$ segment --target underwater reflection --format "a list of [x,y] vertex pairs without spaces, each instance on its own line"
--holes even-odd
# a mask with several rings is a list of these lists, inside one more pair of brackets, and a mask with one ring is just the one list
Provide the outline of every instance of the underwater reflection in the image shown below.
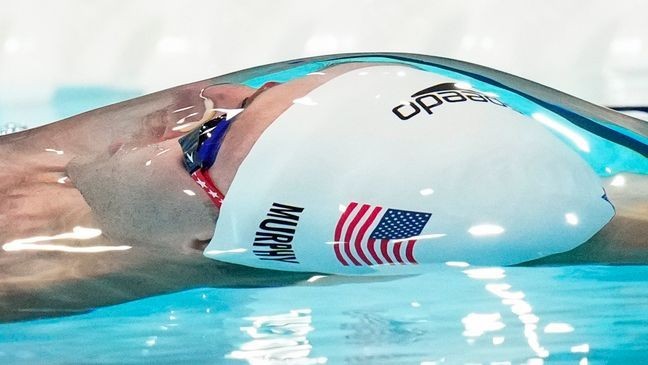
[[[527,364],[542,365],[545,359],[549,357],[551,353],[546,347],[541,344],[538,328],[540,317],[534,313],[533,307],[522,290],[514,290],[512,285],[503,281],[506,277],[506,270],[501,267],[488,267],[484,268],[467,269],[462,271],[468,278],[486,282],[485,289],[490,293],[501,299],[501,303],[509,308],[510,312],[516,316],[523,326],[523,334],[529,347],[537,357],[528,359]],[[506,326],[500,313],[477,313],[473,312],[465,316],[462,320],[465,327],[463,334],[467,338],[467,342],[471,344],[475,342],[475,338],[483,336],[490,332],[497,332]],[[573,332],[574,328],[571,324],[562,322],[551,322],[544,327],[544,333],[548,334]],[[585,344],[571,347],[573,353],[582,353],[586,355],[589,351],[589,347]],[[505,340],[505,336],[492,336],[492,345],[501,345]],[[445,263],[451,267],[465,268],[470,264],[457,265],[457,263]],[[587,364],[588,360],[586,356],[580,359],[580,364]]]
[[248,317],[244,319],[251,322],[251,326],[244,326],[239,329],[252,338],[239,346],[239,350],[232,351],[225,358],[244,360],[253,365],[290,364],[308,365],[317,364],[323,364],[327,362],[327,358],[323,357],[310,358],[312,347],[307,336],[314,330],[310,309],[295,309],[285,313],[272,315]]
[[131,249],[133,246],[125,245],[108,245],[76,246],[72,246],[60,244],[42,243],[59,240],[86,240],[99,237],[103,232],[99,229],[76,226],[71,232],[67,232],[51,236],[36,236],[18,239],[6,243],[1,246],[3,250],[8,252],[15,251],[24,251],[28,250],[37,251],[57,251],[71,253],[97,253],[113,251],[123,251]]

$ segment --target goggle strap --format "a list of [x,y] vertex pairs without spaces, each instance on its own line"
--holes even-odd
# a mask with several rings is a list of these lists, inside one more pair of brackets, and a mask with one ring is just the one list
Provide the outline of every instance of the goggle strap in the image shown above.
[[207,170],[203,169],[199,169],[190,174],[191,176],[201,188],[205,191],[212,202],[220,209],[225,196],[217,187],[209,175]]

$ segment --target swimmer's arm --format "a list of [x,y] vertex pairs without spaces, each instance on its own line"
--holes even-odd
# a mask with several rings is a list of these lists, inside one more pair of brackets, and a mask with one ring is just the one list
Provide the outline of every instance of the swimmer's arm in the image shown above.
[[[80,156],[70,161],[66,168],[66,174],[74,186],[79,190],[106,234],[113,239],[122,242],[151,242],[179,247],[191,247],[194,240],[202,241],[211,239],[218,212],[215,206],[184,169],[182,162],[182,152],[176,137],[138,147],[126,148],[122,147],[112,153]],[[265,128],[296,99],[333,77],[351,69],[352,64],[327,70],[326,74],[311,76],[289,82],[266,91],[251,102],[227,134],[216,163],[209,171],[217,185],[226,193],[242,159]],[[213,91],[229,92],[229,103],[221,97],[219,106],[242,102],[237,97],[243,96],[242,89],[224,89],[218,85]]]
[[[213,234],[218,210],[185,170],[182,164],[182,152],[176,137],[144,146],[128,148],[122,147],[110,154],[86,155],[75,158],[66,166],[66,174],[72,183],[80,192],[106,235],[115,241],[161,244],[172,247],[194,248],[193,242],[209,240]],[[243,158],[266,127],[296,99],[335,76],[359,66],[354,64],[327,69],[325,73],[304,77],[272,88],[255,98],[232,126],[226,136],[216,163],[208,172],[225,195]],[[237,103],[241,101],[230,95],[232,102]]]
[[5,145],[13,151],[28,154],[46,148],[60,150],[72,156],[113,153],[122,146],[142,146],[180,136],[204,119],[211,117],[214,112],[211,108],[236,108],[254,89],[240,85],[219,85],[209,80],[181,86],[147,95],[80,114],[51,124],[6,136],[0,137],[0,151]]
[[[29,154],[46,149],[64,151],[66,157],[100,154],[111,154],[124,146],[144,146],[180,136],[213,116],[215,111],[211,108],[239,108],[245,99],[254,94],[255,89],[239,84],[221,84],[222,79],[217,78],[176,87],[94,110],[53,123],[18,133],[0,137],[0,152]],[[358,63],[352,63],[327,68],[323,73],[295,80],[293,89],[298,88],[303,90],[310,89],[350,69],[369,65]],[[272,109],[288,107],[289,103],[285,107],[274,104]]]

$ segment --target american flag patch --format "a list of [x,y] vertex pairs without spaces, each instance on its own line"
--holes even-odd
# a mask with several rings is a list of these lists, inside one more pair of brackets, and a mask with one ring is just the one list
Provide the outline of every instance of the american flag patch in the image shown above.
[[346,266],[353,265],[357,266],[387,264],[417,264],[413,252],[417,240],[432,214],[424,212],[418,212],[394,209],[351,202],[342,213],[335,228],[333,247],[337,261]]

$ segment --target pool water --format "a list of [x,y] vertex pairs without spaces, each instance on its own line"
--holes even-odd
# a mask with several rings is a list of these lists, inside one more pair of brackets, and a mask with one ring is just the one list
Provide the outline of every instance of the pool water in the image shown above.
[[648,266],[574,266],[535,268],[477,268],[458,263],[449,263],[435,268],[425,275],[383,281],[330,283],[324,278],[292,286],[257,289],[200,288],[99,309],[83,315],[0,325],[0,364],[141,363],[322,364],[645,364],[648,347]]

